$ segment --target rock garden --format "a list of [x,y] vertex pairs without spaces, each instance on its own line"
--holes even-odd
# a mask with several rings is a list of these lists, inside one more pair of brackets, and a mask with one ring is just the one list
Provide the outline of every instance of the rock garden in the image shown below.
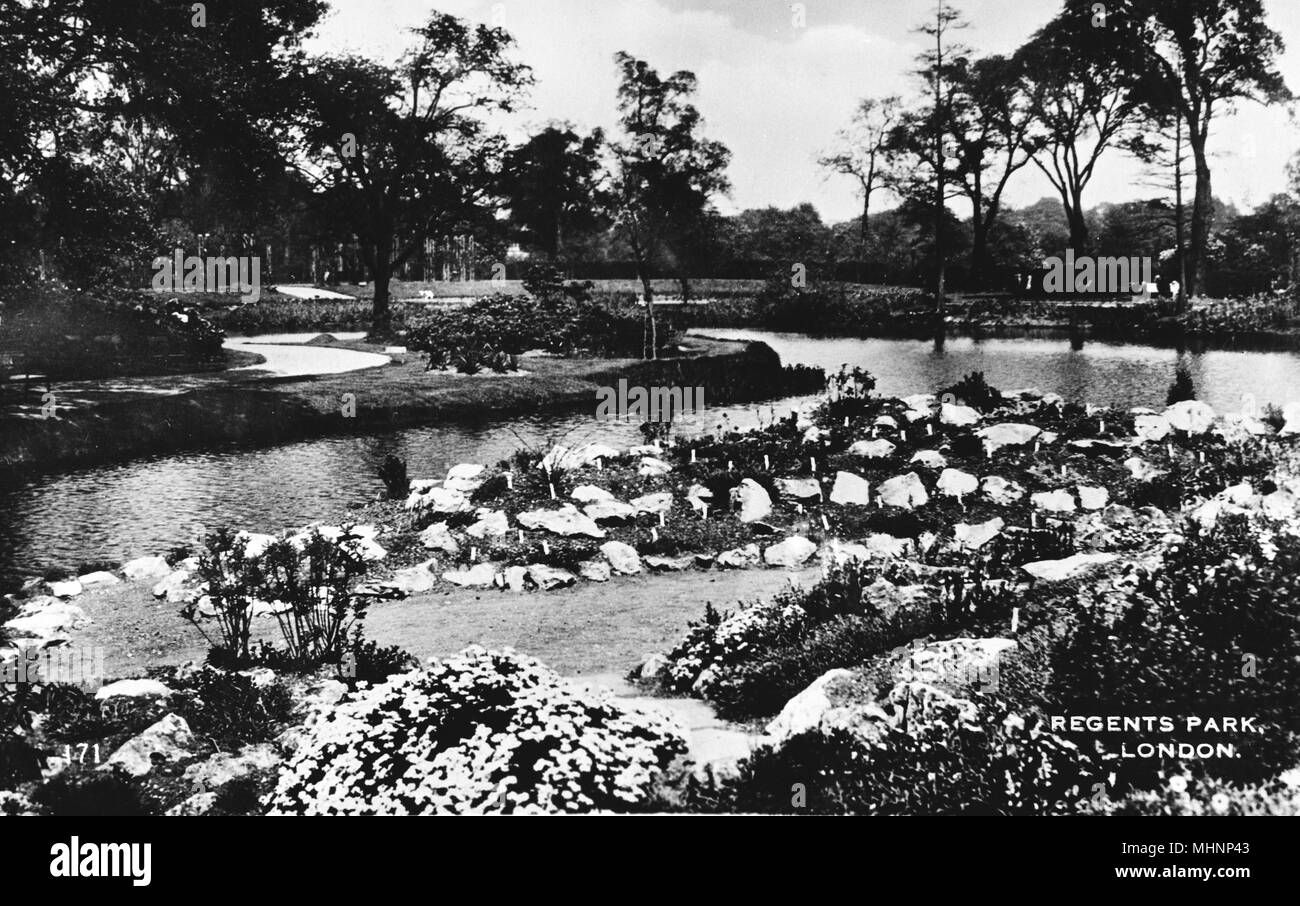
[[[659,429],[634,449],[563,443],[497,463],[463,463],[438,476],[392,476],[389,495],[337,525],[313,525],[276,536],[224,529],[185,549],[55,581],[35,580],[5,601],[5,656],[11,672],[61,648],[87,617],[76,598],[97,584],[143,583],[212,641],[208,661],[83,688],[27,673],[5,686],[6,733],[0,771],[7,813],[102,811],[264,814],[615,811],[752,811],[864,813],[1206,813],[1294,811],[1297,756],[1296,580],[1299,411],[1223,414],[1190,400],[1157,411],[1084,408],[1034,390],[997,391],[975,374],[955,386],[897,400],[874,396],[872,376],[860,370],[834,375],[819,401],[795,412],[767,412],[759,429],[680,437]],[[603,583],[612,597],[630,574],[804,569],[821,566],[817,584],[702,612],[673,645],[627,666],[635,700],[570,682],[521,652],[475,648],[427,663],[364,639],[365,612],[376,602],[466,586],[501,595],[554,595],[580,583]],[[755,740],[747,755],[691,760],[685,730],[652,702],[677,696],[700,699]],[[1060,721],[1082,714],[1169,718],[1153,730],[1100,732]],[[1180,722],[1213,714],[1255,718],[1246,733],[1191,736]],[[1150,746],[1215,745],[1221,757],[1132,757]]]

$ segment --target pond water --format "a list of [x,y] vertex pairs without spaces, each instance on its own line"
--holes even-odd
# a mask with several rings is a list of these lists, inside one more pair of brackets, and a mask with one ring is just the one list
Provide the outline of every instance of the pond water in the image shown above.
[[[261,449],[229,449],[172,455],[21,478],[0,486],[0,580],[98,559],[120,560],[161,552],[192,537],[198,527],[232,526],[274,532],[320,519],[337,519],[349,505],[370,501],[383,489],[375,471],[389,453],[406,459],[411,477],[439,477],[457,462],[496,463],[524,445],[543,452],[555,440],[570,445],[599,441],[625,447],[642,441],[635,423],[595,420],[594,407],[582,411],[406,429],[361,436],[332,437]],[[877,393],[893,396],[932,391],[955,382],[970,371],[983,371],[991,384],[1002,389],[1033,387],[1097,404],[1162,406],[1180,354],[1174,350],[1149,346],[1092,342],[1074,351],[1064,339],[949,339],[941,353],[926,341],[823,338],[760,331],[711,329],[699,333],[726,338],[763,340],[774,348],[786,364],[812,364],[834,372],[843,364],[864,366],[877,377]],[[1220,411],[1241,407],[1244,394],[1254,394],[1260,405],[1300,399],[1300,356],[1289,352],[1219,351],[1184,354],[1200,397]],[[713,408],[685,419],[680,428],[689,434],[711,431],[721,424],[745,426],[787,412],[807,397],[747,406]]]

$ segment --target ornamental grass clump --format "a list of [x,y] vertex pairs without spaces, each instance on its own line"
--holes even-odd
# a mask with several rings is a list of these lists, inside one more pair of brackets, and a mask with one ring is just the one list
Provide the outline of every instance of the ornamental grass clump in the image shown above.
[[474,645],[460,654],[349,695],[332,708],[309,718],[307,737],[286,766],[268,803],[271,814],[381,814],[386,815],[623,812],[645,809],[662,771],[686,749],[681,731],[663,714],[625,709],[608,692],[572,685],[537,661],[510,651],[489,651]]

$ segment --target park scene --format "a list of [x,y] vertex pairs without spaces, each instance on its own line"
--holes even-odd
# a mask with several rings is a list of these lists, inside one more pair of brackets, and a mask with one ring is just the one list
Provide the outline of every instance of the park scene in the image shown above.
[[1251,816],[1300,814],[1300,126],[1300,10],[1278,0],[817,0],[752,4],[717,0],[264,0],[14,0],[0,9],[0,815],[780,815]]

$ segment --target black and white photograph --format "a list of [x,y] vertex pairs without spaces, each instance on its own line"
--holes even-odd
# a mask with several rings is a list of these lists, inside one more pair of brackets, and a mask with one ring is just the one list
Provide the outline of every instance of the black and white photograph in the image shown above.
[[[1265,0],[2,0],[0,25],[0,814],[8,816],[784,816],[1251,817],[1300,815],[1300,110],[1300,3]],[[1095,868],[1111,877],[1249,878],[1248,842],[1132,830]],[[33,873],[149,883],[149,855],[94,835],[59,839]]]

